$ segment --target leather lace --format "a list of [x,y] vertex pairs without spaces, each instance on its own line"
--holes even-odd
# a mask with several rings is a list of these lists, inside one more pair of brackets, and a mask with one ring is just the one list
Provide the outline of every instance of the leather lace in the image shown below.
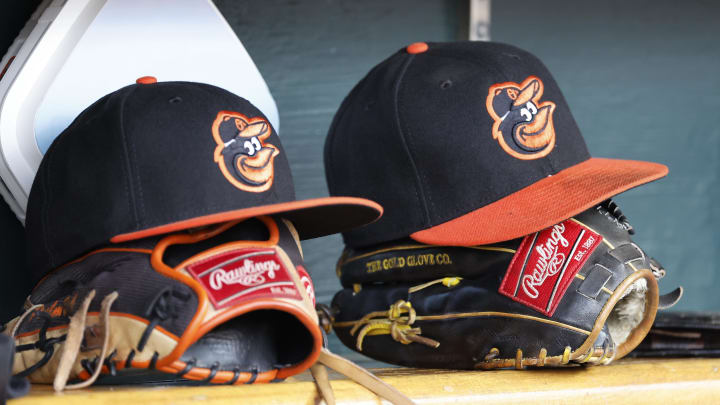
[[323,348],[316,364],[310,369],[318,389],[323,398],[328,405],[335,405],[334,394],[330,385],[328,376],[324,366],[328,367],[347,377],[351,380],[361,385],[381,397],[389,401],[395,405],[414,405],[415,403],[406,396],[368,371],[364,368],[340,356],[334,354],[325,348]]
[[[118,297],[118,293],[114,292],[105,296],[101,304],[100,321],[103,339],[100,355],[93,360],[85,359],[81,361],[82,367],[92,376],[88,379],[76,384],[67,385],[67,381],[81,349],[94,349],[83,346],[87,334],[94,335],[94,328],[86,325],[89,306],[96,293],[91,289],[73,316],[69,318],[68,332],[64,335],[47,339],[47,331],[49,327],[68,324],[68,316],[53,317],[45,312],[37,311],[37,316],[44,320],[39,333],[39,339],[35,343],[17,346],[16,352],[38,349],[46,354],[37,363],[19,373],[18,376],[27,376],[46,364],[54,356],[55,344],[64,343],[53,385],[56,391],[81,388],[91,385],[98,378],[103,365],[107,367],[111,375],[115,375],[117,369],[114,359],[117,354],[116,349],[107,355],[110,322],[109,315],[112,304]],[[170,302],[172,298],[186,301],[190,298],[189,294],[167,287],[157,295],[145,315],[150,320],[139,340],[136,349],[132,349],[125,360],[125,366],[129,367],[137,351],[142,351],[147,343],[152,332],[159,323],[171,317],[176,317],[178,313]],[[11,336],[15,336],[22,322],[42,304],[29,306],[13,327]],[[177,373],[177,377],[182,377],[192,369],[196,360],[192,359],[184,369]],[[212,379],[219,369],[219,364],[212,364],[208,381]],[[150,364],[150,369],[153,369],[160,353],[154,352]],[[231,382],[237,381],[241,371],[237,369]]]
[[436,340],[421,336],[421,328],[412,326],[416,319],[416,313],[410,302],[402,300],[398,300],[386,311],[376,311],[367,314],[354,325],[350,332],[353,336],[357,333],[356,348],[362,352],[362,346],[365,336],[390,334],[393,339],[404,344],[409,344],[414,342],[419,343],[435,348],[439,347],[440,343]]
[[619,207],[612,199],[609,199],[604,201],[599,205],[606,210],[627,230],[630,235],[634,235],[635,233],[634,229],[627,218],[622,212]]

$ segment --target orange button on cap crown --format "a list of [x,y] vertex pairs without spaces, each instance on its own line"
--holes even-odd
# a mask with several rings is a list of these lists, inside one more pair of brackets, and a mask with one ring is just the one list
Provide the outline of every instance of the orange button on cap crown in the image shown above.
[[407,53],[412,54],[417,54],[422,53],[428,50],[428,46],[427,43],[423,42],[415,42],[417,43],[410,44],[406,49]]
[[157,83],[157,79],[155,77],[151,76],[145,76],[138,78],[136,81],[137,84],[150,84]]

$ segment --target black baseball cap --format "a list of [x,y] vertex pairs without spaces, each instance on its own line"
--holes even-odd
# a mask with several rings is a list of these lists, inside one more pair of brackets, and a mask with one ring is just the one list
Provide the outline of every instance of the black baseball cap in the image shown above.
[[526,51],[501,43],[499,42],[416,43],[400,50],[372,69],[352,90],[342,103],[331,125],[325,146],[326,175],[331,195],[349,195],[372,199],[383,205],[385,211],[382,219],[373,224],[343,233],[346,245],[360,247],[409,236],[419,242],[443,245],[476,245],[514,239],[540,230],[569,218],[616,194],[667,175],[667,167],[657,163],[591,157],[579,129],[557,84],[540,60]]
[[279,137],[263,113],[246,100],[223,89],[208,84],[185,82],[157,82],[153,77],[143,77],[136,83],[104,96],[81,113],[55,140],[43,158],[30,192],[26,224],[31,269],[36,278],[96,247],[232,220],[279,213],[293,222],[301,238],[306,239],[334,233],[373,221],[382,214],[381,206],[365,199],[350,197],[329,197],[297,201],[287,156]]

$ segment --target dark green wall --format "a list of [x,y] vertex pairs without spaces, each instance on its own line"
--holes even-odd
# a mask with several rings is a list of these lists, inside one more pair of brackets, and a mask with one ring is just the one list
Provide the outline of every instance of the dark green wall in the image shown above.
[[720,251],[720,65],[720,1],[674,1],[670,0],[634,1],[505,0],[492,2],[492,35],[494,40],[511,43],[532,51],[544,61],[559,83],[594,156],[656,161],[669,165],[670,173],[667,178],[622,194],[616,199],[636,229],[635,241],[664,264],[669,274],[661,283],[661,292],[682,283],[687,293],[676,309],[720,310],[720,273],[715,257]]

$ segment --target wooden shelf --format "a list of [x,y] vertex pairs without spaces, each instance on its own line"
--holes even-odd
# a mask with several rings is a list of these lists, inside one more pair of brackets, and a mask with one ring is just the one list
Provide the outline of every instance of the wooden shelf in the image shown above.
[[[376,374],[421,404],[474,404],[483,403],[524,404],[531,403],[554,404],[627,403],[638,404],[711,403],[720,402],[720,359],[632,359],[621,361],[611,366],[579,367],[560,369],[541,369],[464,372],[441,370],[393,369],[375,369]],[[182,387],[95,387],[91,389],[54,394],[49,386],[36,386],[27,397],[9,401],[9,405],[42,404],[54,405],[73,404],[171,404],[175,405],[194,404],[300,404],[305,405],[317,403],[317,394],[309,375],[303,374],[281,383],[245,386]],[[353,382],[333,376],[333,386],[338,404],[381,404],[378,398]]]

